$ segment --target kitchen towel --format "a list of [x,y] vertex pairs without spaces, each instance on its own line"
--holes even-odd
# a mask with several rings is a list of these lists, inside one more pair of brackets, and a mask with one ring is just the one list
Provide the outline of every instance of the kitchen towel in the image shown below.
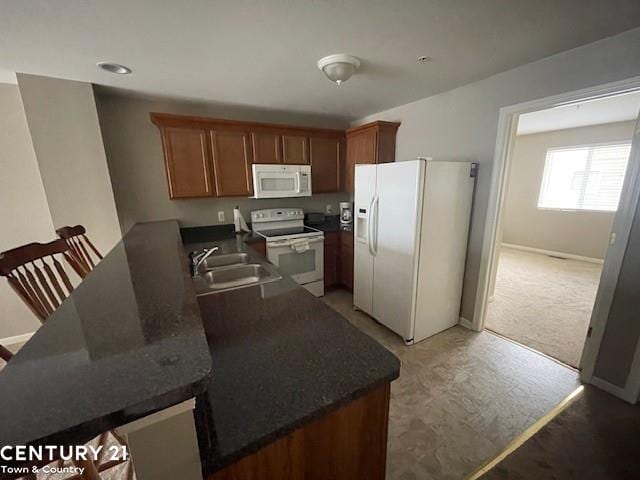
[[297,253],[303,253],[309,250],[310,246],[309,245],[309,241],[306,239],[297,239],[291,241],[291,246],[293,250]]

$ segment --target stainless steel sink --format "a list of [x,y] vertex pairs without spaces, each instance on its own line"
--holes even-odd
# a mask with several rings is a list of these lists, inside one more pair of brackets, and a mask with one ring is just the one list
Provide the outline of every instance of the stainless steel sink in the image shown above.
[[208,270],[214,268],[232,265],[243,264],[247,264],[249,258],[247,253],[230,253],[232,254],[217,255],[213,255],[209,257],[205,260],[205,269]]
[[[212,268],[194,279],[197,295],[204,295],[226,291],[241,288],[259,285],[279,280],[282,278],[273,268],[270,264],[264,263],[240,263]],[[244,257],[245,261],[248,259]]]

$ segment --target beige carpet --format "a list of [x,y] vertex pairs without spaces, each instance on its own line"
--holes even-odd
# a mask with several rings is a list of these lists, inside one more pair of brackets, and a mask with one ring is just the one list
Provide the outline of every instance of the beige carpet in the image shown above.
[[400,378],[392,383],[388,437],[387,480],[461,480],[499,453],[514,439],[568,395],[580,384],[577,373],[545,357],[488,332],[477,333],[458,326],[454,327],[412,346],[406,346],[399,337],[361,312],[352,310],[352,294],[343,290],[335,290],[327,293],[323,300],[355,325],[397,355],[402,362]]
[[559,360],[574,367],[578,366],[600,277],[602,265],[574,260],[557,258],[503,247],[500,253],[496,284],[493,301],[489,303],[485,326],[498,333]]

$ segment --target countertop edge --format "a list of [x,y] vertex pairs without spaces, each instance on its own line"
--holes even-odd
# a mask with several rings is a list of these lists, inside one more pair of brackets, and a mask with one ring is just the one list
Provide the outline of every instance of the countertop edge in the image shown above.
[[357,390],[343,398],[337,400],[301,418],[292,424],[281,428],[273,432],[258,439],[230,455],[226,457],[220,462],[210,465],[203,465],[203,473],[210,475],[220,471],[239,460],[257,452],[264,447],[283,438],[298,429],[306,426],[334,412],[374,390],[383,384],[390,383],[399,378],[400,366],[398,364],[398,370],[392,374],[376,381],[365,387]]

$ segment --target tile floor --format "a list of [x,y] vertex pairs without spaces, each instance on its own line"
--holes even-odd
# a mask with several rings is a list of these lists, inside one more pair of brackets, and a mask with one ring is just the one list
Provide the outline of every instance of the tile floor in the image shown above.
[[545,357],[488,332],[476,333],[461,327],[452,328],[413,346],[406,347],[401,339],[363,313],[352,310],[352,295],[343,289],[327,293],[323,300],[351,322],[396,354],[402,362],[400,378],[392,384],[389,433],[387,478],[393,480],[462,479],[498,454],[516,437],[580,385],[576,372]]

